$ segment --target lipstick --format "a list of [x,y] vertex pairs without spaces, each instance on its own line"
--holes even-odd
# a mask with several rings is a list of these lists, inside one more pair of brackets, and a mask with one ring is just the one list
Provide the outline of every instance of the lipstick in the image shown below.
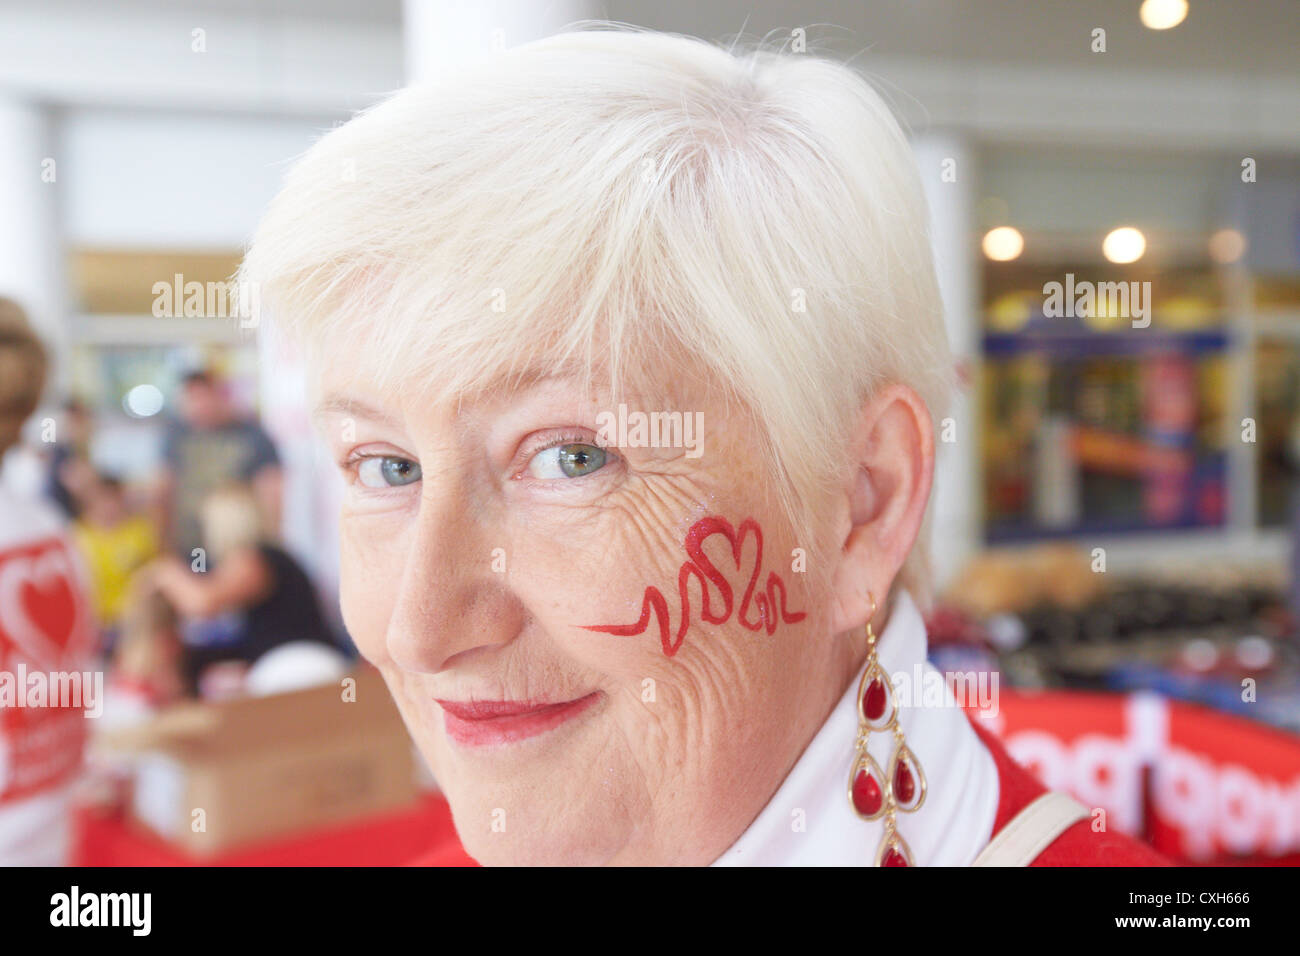
[[436,700],[444,712],[444,723],[448,737],[455,743],[469,747],[503,746],[543,734],[572,720],[597,702],[601,692],[596,691],[583,697],[563,702],[538,701],[486,700],[472,701]]

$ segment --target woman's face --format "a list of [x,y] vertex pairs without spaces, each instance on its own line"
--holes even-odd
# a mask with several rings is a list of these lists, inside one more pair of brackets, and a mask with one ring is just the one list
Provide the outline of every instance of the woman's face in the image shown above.
[[[644,408],[630,395],[623,411],[594,400],[576,379],[544,378],[514,392],[434,408],[415,390],[376,392],[346,354],[323,363],[318,420],[346,482],[341,520],[342,609],[348,629],[364,655],[382,671],[409,728],[450,801],[461,838],[473,857],[490,864],[710,863],[725,851],[767,802],[841,692],[847,661],[829,634],[826,596],[819,603],[797,548],[812,554],[813,542],[793,534],[769,493],[775,464],[761,459],[751,426],[736,410],[684,385],[671,401]],[[639,413],[678,412],[703,431],[659,433],[678,447],[651,447],[654,428],[638,429]]]

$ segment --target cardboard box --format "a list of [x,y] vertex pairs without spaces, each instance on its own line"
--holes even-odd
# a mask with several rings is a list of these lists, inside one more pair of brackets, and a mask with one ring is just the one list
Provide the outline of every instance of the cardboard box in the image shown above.
[[345,688],[338,683],[285,694],[209,703],[190,703],[169,709],[144,725],[103,735],[94,744],[101,751],[129,756],[134,769],[130,813],[141,824],[188,853],[203,856],[413,804],[417,800],[416,766],[408,733],[379,672],[367,667],[354,673],[355,699],[345,700]]

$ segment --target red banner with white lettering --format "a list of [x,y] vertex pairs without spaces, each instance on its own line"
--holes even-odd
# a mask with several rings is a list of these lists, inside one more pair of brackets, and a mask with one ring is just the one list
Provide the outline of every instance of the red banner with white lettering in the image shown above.
[[1053,789],[1064,790],[1091,807],[1104,809],[1111,827],[1146,840],[1168,857],[1191,863],[1300,863],[1300,736],[1194,704],[1168,700],[1153,694],[1107,694],[1054,691],[1040,693],[1002,690],[994,718],[971,712],[1004,741],[1010,753]]

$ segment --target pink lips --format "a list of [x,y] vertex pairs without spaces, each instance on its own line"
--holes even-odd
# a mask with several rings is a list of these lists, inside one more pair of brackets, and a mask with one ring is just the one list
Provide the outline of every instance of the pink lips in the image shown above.
[[601,693],[597,691],[580,698],[556,703],[544,701],[466,701],[436,700],[444,712],[444,722],[448,736],[456,743],[472,747],[500,746],[537,736],[555,728],[576,717],[597,701]]

